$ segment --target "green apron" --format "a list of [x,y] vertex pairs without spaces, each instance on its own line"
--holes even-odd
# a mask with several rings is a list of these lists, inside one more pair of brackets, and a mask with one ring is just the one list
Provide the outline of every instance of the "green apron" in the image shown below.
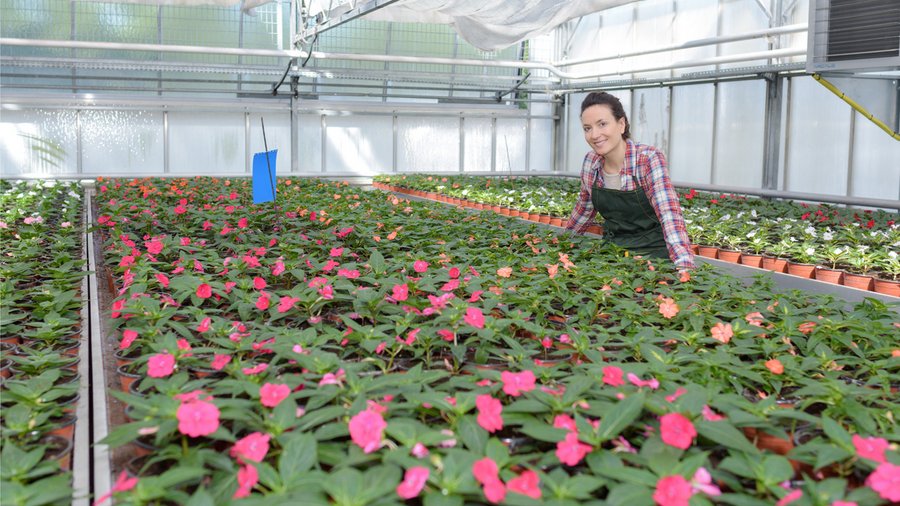
[[603,218],[604,238],[638,255],[668,259],[669,255],[661,224],[644,190],[640,188],[630,191],[613,190],[594,186],[591,196],[593,207]]

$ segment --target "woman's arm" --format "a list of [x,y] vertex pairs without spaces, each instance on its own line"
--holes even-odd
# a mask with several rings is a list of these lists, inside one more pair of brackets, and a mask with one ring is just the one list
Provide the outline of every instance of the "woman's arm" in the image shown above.
[[640,165],[644,178],[644,189],[661,223],[670,258],[678,269],[687,269],[695,267],[694,258],[678,196],[670,180],[666,160],[663,154],[658,150],[651,148],[641,155]]
[[575,206],[565,226],[566,229],[572,231],[577,234],[583,234],[591,223],[596,214],[591,201],[591,172],[595,157],[592,153],[588,153],[584,160],[581,172],[581,186]]

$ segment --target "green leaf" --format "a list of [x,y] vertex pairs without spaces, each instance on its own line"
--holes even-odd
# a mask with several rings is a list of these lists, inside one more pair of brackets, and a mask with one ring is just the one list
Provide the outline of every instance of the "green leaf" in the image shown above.
[[509,454],[508,447],[502,443],[499,439],[491,437],[487,442],[485,453],[490,458],[497,464],[498,468],[503,468],[507,463],[509,459]]
[[452,495],[444,495],[440,492],[431,492],[424,495],[423,506],[463,506],[464,502],[462,496]]
[[854,451],[854,447],[852,443],[852,435],[838,423],[827,416],[822,416],[822,424],[825,434],[833,441],[838,444],[843,448],[849,451]]
[[648,504],[653,504],[652,493],[653,495],[653,489],[636,484],[628,483],[624,483],[612,488],[606,500],[609,506],[630,506]]
[[644,401],[644,393],[637,393],[618,403],[615,410],[612,413],[601,419],[599,434],[598,434],[600,441],[608,441],[618,436],[621,432],[638,418],[642,412]]
[[212,496],[203,488],[197,490],[187,503],[186,502],[185,506],[216,506]]
[[772,487],[784,481],[789,480],[794,476],[794,471],[788,459],[779,455],[767,455],[763,458],[762,466],[763,473],[762,480],[767,487]]
[[70,485],[71,476],[68,472],[40,480],[29,484],[28,491],[32,493],[27,503],[30,505],[42,505],[58,503],[64,499],[68,499],[65,503],[69,503],[72,497],[72,489]]
[[524,424],[519,428],[519,432],[540,441],[551,442],[558,442],[564,440],[568,430],[553,427],[544,423],[536,422],[530,422]]
[[477,424],[476,418],[471,415],[466,415],[459,420],[457,429],[460,437],[463,443],[466,447],[477,455],[484,455],[488,437],[487,432]]
[[369,469],[364,473],[363,480],[364,492],[361,498],[365,500],[365,503],[369,503],[383,496],[392,496],[396,487],[401,481],[402,477],[400,468],[394,465],[386,464]]
[[562,487],[565,491],[566,497],[577,499],[588,499],[592,497],[592,493],[606,484],[606,480],[588,475],[576,475],[565,482]]
[[337,506],[356,506],[365,503],[360,501],[364,493],[363,486],[363,477],[361,472],[352,468],[344,468],[339,471],[328,475],[323,484],[324,488],[334,501]]
[[385,264],[385,260],[383,256],[378,249],[374,249],[368,261],[369,266],[371,267],[374,273],[379,274],[384,273],[386,269]]
[[729,423],[724,421],[719,421],[713,422],[702,420],[694,422],[699,435],[730,448],[752,454],[758,454],[759,450],[754,445],[749,442],[744,434]]
[[772,500],[762,500],[743,494],[738,494],[724,493],[716,498],[718,502],[738,506],[771,506],[773,502]]
[[317,460],[317,441],[311,434],[292,434],[286,437],[287,441],[284,445],[282,453],[279,459],[279,471],[285,486],[289,486],[288,484],[301,476],[307,471],[313,467]]

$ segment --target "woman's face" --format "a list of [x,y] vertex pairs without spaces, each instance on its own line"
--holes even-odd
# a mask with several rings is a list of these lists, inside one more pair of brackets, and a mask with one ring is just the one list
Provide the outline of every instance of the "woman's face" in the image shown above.
[[589,106],[581,115],[585,140],[596,153],[604,157],[619,148],[624,141],[623,136],[626,126],[625,117],[616,120],[610,107],[606,104]]

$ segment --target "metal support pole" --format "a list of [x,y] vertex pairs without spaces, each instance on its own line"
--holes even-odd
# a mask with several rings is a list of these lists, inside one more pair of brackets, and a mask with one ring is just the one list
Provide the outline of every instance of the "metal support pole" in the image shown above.
[[781,147],[781,122],[783,103],[782,96],[783,78],[775,74],[769,74],[766,78],[766,100],[764,118],[764,160],[762,188],[767,189],[776,189],[778,184],[778,175]]
[[790,78],[786,80],[786,109],[785,130],[786,134],[784,140],[784,151],[786,154],[782,171],[783,175],[781,185],[781,189],[786,190],[789,188],[790,159],[790,136],[792,119],[793,103],[792,97],[793,87],[793,82]]
[[855,127],[857,112],[852,108],[850,109],[849,128],[848,151],[846,184],[846,196],[853,196],[853,181],[854,165],[853,161],[854,157],[855,137]]
[[169,129],[169,119],[168,115],[169,111],[163,111],[163,140],[164,162],[163,173],[170,173],[170,152]]
[[296,173],[300,171],[299,162],[299,141],[300,127],[299,122],[300,116],[297,107],[298,97],[292,95],[290,109],[290,121],[291,143],[291,172]]
[[526,121],[525,144],[525,170],[528,171],[530,170],[531,155],[531,141],[532,121],[530,117],[526,117]]
[[252,164],[251,155],[251,136],[250,115],[249,111],[244,113],[245,145],[245,173],[250,174],[251,172],[251,162]]
[[712,144],[709,182],[715,184],[716,169],[717,161],[716,151],[717,135],[717,126],[718,124],[717,117],[719,94],[719,82],[713,83],[713,92],[712,131]]
[[325,113],[320,115],[321,139],[321,172],[324,173],[326,172],[327,162],[327,122]]
[[[76,0],[70,0],[70,39],[74,42],[76,39]],[[73,94],[77,93],[77,69],[73,67],[72,70],[72,92]],[[72,48],[70,52],[70,57],[73,61],[77,58],[76,49]]]
[[492,115],[491,120],[491,172],[495,172],[496,170],[497,139],[497,117]]
[[392,172],[398,172],[398,150],[399,128],[399,120],[397,112],[393,110],[392,119]]
[[83,137],[81,117],[83,111],[79,109],[75,111],[75,123],[76,145],[76,172],[80,175],[83,171]]
[[459,166],[459,172],[461,173],[465,172],[465,117],[463,113],[460,113],[459,122]]
[[[159,4],[157,11],[157,44],[163,44],[162,27],[162,19],[163,6]],[[158,71],[157,74],[157,95],[160,96],[162,95],[163,87],[163,76],[162,71]],[[162,53],[158,53],[158,59],[162,61]]]

